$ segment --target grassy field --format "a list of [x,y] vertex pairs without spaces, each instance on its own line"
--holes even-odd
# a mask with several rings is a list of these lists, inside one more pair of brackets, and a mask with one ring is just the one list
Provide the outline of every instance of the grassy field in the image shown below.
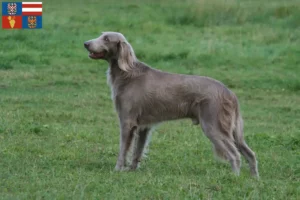
[[[67,0],[52,0],[43,2],[43,30],[0,30],[0,199],[201,199],[267,199],[300,199],[300,9],[300,0],[229,0],[167,1]],[[244,160],[240,177],[233,176],[229,164],[219,163],[214,159],[210,143],[199,127],[195,126],[188,120],[174,121],[163,124],[154,132],[148,157],[137,172],[113,172],[117,157],[119,141],[119,132],[117,120],[110,97],[110,92],[106,82],[107,62],[90,60],[83,46],[83,42],[100,35],[101,31],[118,31],[123,33],[132,45],[139,59],[158,69],[172,72],[210,76],[223,82],[238,95],[245,122],[245,138],[249,145],[257,154],[261,179],[258,181],[250,177],[248,167]]]

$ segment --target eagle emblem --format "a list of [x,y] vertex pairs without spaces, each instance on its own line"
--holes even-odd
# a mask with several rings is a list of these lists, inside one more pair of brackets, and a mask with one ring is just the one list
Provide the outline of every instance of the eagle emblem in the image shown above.
[[15,3],[8,3],[7,6],[7,11],[9,15],[16,15],[17,11],[17,4]]
[[31,28],[36,28],[36,16],[28,16],[28,27]]

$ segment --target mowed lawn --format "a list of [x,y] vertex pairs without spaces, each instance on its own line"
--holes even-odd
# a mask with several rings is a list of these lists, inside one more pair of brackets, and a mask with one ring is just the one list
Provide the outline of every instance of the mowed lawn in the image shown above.
[[[300,0],[229,0],[167,1],[67,0],[50,0],[43,2],[43,30],[0,30],[0,199],[143,199],[267,199],[300,199]],[[108,65],[105,61],[90,60],[82,42],[99,36],[102,31],[115,31],[122,32],[132,45],[139,59],[156,68],[171,72],[209,76],[222,81],[238,95],[245,124],[245,138],[250,147],[256,152],[260,175],[260,181],[250,177],[247,163],[243,160],[241,175],[237,177],[232,174],[229,164],[219,162],[215,160],[209,140],[204,136],[199,126],[193,126],[190,120],[173,121],[162,124],[154,131],[148,157],[143,161],[139,170],[135,172],[114,172],[119,145],[119,131],[117,119],[110,97],[110,90],[106,83],[106,72]]]

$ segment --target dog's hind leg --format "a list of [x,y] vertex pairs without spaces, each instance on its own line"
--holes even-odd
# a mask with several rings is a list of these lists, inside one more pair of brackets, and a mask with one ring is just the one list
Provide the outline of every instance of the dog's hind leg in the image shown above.
[[140,162],[143,155],[144,152],[145,154],[145,151],[148,145],[150,137],[151,127],[139,127],[135,136],[136,137],[134,142],[132,163],[130,168],[133,170],[134,170],[138,167],[139,163]]
[[224,143],[227,153],[225,153],[224,157],[230,162],[232,169],[235,174],[239,175],[240,171],[241,163],[241,158],[240,154],[233,141],[232,141],[228,139],[225,139],[221,141]]
[[209,107],[212,105],[205,105],[207,106],[203,106],[201,111],[199,115],[201,115],[200,119],[199,120],[203,131],[208,138],[209,138],[213,145],[216,155],[230,162],[231,166],[232,169],[235,174],[239,175],[241,163],[240,154],[237,149],[232,138],[228,135],[229,131],[225,133],[220,129],[218,121],[218,117],[216,113],[211,110],[215,108]]
[[248,146],[244,140],[242,143],[238,145],[238,147],[242,155],[245,157],[249,164],[251,175],[254,176],[259,177],[258,169],[257,164],[257,162],[255,154]]
[[[225,160],[229,161],[231,165],[232,171],[237,175],[239,175],[240,171],[241,163],[241,159],[240,154],[235,146],[233,142],[232,142],[228,139],[222,138],[224,139],[214,137],[210,137],[208,136],[213,145],[216,155]],[[215,133],[219,134],[223,134],[221,133],[215,130]],[[211,133],[209,133],[209,132],[205,132],[206,135]]]
[[235,142],[237,147],[240,152],[246,159],[249,165],[251,174],[252,176],[259,177],[258,169],[257,164],[257,160],[255,154],[246,143],[243,134],[243,121],[241,116],[237,117],[236,126],[233,132],[233,133],[235,137]]

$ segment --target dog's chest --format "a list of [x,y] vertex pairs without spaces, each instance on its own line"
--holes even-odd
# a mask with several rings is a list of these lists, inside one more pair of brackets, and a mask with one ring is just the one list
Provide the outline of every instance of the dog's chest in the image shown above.
[[113,100],[114,89],[113,88],[112,79],[109,68],[106,73],[107,80],[107,84],[108,84],[111,90],[111,97]]

